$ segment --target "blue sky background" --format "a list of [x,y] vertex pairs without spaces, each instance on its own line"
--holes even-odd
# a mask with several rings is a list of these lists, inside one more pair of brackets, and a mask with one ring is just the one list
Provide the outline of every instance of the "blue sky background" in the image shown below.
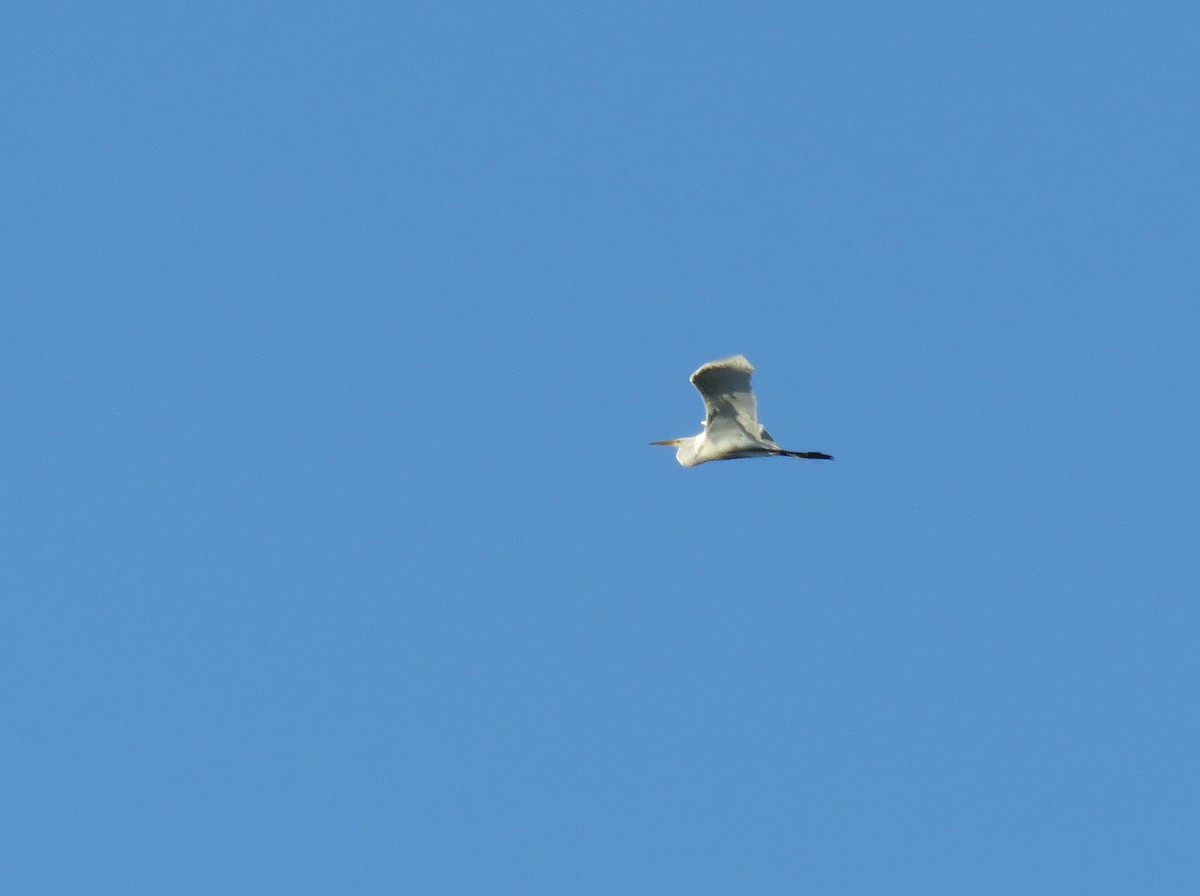
[[[3,891],[26,894],[1066,894],[1195,893],[1200,885],[1200,471],[1200,164],[1200,14],[1193,3],[518,3],[17,4],[1,14],[0,225],[0,506]],[[763,420],[784,447],[830,451],[836,462],[744,461],[683,470],[649,440],[693,434],[703,409],[686,378],[701,362],[740,351],[753,360]]]

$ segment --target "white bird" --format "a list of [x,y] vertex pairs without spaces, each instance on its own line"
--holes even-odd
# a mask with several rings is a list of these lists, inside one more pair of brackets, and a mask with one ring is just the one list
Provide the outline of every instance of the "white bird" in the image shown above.
[[785,456],[808,459],[833,459],[831,455],[818,452],[798,452],[783,450],[757,420],[756,400],[749,383],[754,369],[745,356],[740,354],[706,363],[689,377],[704,400],[707,415],[697,436],[652,442],[651,445],[677,446],[676,459],[681,466],[690,467],[711,461],[750,457]]

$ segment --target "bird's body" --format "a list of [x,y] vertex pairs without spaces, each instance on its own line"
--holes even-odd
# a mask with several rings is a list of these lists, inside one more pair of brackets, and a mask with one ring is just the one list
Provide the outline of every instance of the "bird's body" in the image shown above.
[[690,378],[704,400],[707,415],[697,436],[649,443],[677,447],[676,458],[680,466],[689,467],[711,461],[751,457],[786,456],[809,459],[833,459],[830,455],[817,452],[795,452],[781,449],[757,420],[756,400],[749,384],[754,369],[745,356],[740,354],[704,364]]

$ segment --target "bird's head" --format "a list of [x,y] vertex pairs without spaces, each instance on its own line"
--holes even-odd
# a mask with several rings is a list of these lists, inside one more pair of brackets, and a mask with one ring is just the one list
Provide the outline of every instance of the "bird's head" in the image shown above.
[[652,445],[677,447],[676,460],[682,466],[689,467],[695,465],[695,446],[696,436],[676,439],[656,441],[648,443]]

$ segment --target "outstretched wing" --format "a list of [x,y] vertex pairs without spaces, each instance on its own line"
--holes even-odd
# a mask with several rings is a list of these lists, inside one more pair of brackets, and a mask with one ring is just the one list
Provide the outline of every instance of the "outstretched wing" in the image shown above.
[[756,405],[750,382],[754,369],[746,357],[740,354],[707,363],[699,368],[690,378],[704,400],[706,410],[705,431],[707,438],[714,441],[739,441],[748,439],[757,442],[763,438],[770,439],[758,423]]

